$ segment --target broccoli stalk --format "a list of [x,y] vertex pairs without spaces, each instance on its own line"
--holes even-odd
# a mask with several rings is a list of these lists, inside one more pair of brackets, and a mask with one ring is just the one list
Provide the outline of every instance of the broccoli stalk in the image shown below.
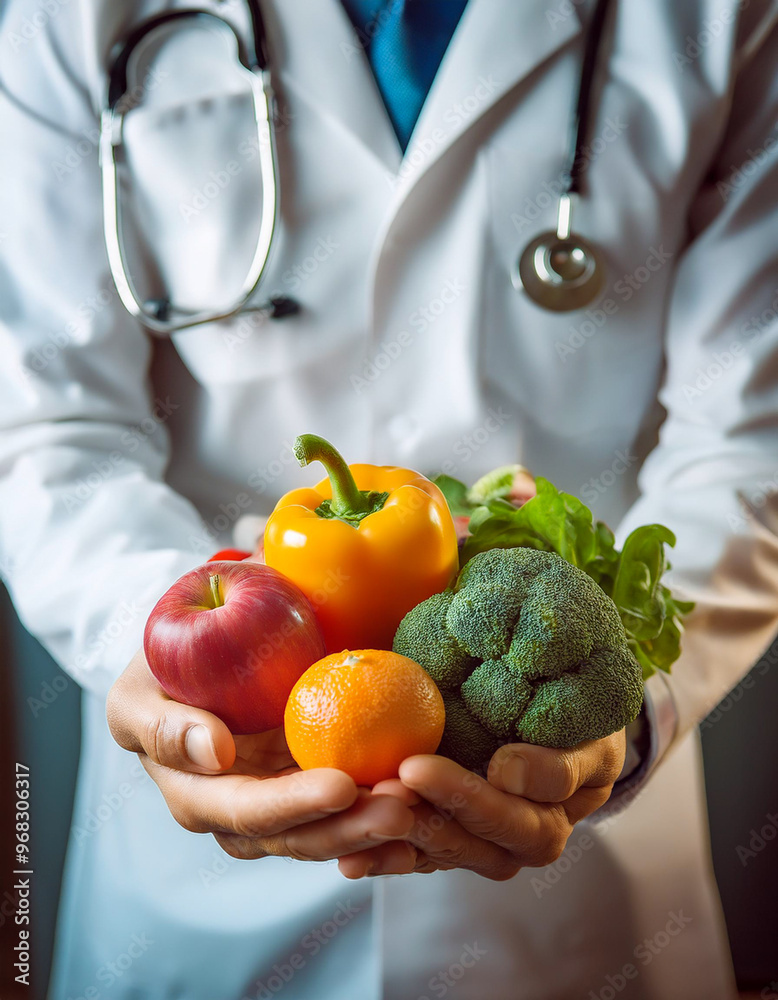
[[447,708],[447,725],[439,752],[476,771],[485,768],[494,750],[503,742],[521,741],[556,748],[572,747],[583,740],[601,738],[619,730],[637,716],[643,700],[642,670],[630,648],[617,606],[590,576],[554,553],[528,548],[491,549],[471,558],[450,589],[423,602],[404,616],[395,636],[393,650],[421,663],[441,689]]

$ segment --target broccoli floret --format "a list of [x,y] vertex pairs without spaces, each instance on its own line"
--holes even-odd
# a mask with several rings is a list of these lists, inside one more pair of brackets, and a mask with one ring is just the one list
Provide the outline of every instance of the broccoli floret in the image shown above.
[[458,694],[444,690],[443,695],[446,722],[444,733],[437,752],[456,761],[468,769],[485,774],[488,763],[501,742],[477,721],[469,711]]
[[455,594],[449,590],[433,596],[418,605],[407,614],[400,624],[394,638],[393,650],[419,663],[430,675],[441,690],[458,689],[479,662],[465,651],[446,628],[446,614]]
[[395,637],[394,650],[420,662],[444,691],[447,710],[446,728],[439,752],[480,771],[501,742],[521,741],[559,748],[571,747],[586,739],[602,738],[622,728],[639,714],[643,696],[642,671],[628,644],[617,606],[589,576],[554,553],[522,547],[490,550],[474,557],[461,572],[453,588],[418,605],[402,621]]
[[[586,739],[595,739],[605,737],[628,723],[639,711],[642,700],[642,674],[630,683],[635,659],[629,649],[610,649],[597,649],[593,652],[580,672],[569,672],[554,680],[539,684],[529,706],[517,723],[515,733],[518,740],[546,746],[574,745]],[[565,744],[561,744],[557,736],[564,733]]]
[[467,587],[453,596],[446,614],[445,626],[448,634],[472,657],[480,660],[500,658],[510,646],[513,630],[513,625],[519,613],[522,601],[519,594],[492,583],[479,586]]
[[473,716],[493,733],[505,740],[512,737],[517,717],[526,711],[533,697],[533,687],[528,681],[514,670],[509,660],[502,658],[498,660],[486,660],[475,669],[462,685],[461,694],[464,703]]

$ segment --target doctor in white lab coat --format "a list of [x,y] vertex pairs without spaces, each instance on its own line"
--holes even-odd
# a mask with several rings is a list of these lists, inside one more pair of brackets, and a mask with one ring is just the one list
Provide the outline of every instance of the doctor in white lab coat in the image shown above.
[[[111,281],[103,239],[96,136],[110,50],[138,21],[166,5],[153,0],[7,0],[2,9],[0,71],[0,568],[23,621],[83,688],[83,749],[58,936],[51,1000],[115,998],[398,1000],[450,995],[458,998],[724,1000],[735,993],[723,924],[710,866],[696,725],[766,649],[778,626],[778,383],[778,33],[775,5],[763,0],[635,0],[615,4],[588,152],[588,186],[574,224],[604,254],[609,272],[601,301],[584,311],[560,315],[542,310],[511,285],[510,273],[521,247],[552,225],[591,3],[469,0],[403,157],[360,41],[339,0],[263,1],[278,108],[279,221],[261,295],[290,294],[302,305],[299,314],[275,320],[244,316],[158,339],[128,317]],[[267,515],[282,492],[318,475],[295,467],[288,442],[305,430],[333,439],[349,459],[407,466],[472,480],[494,466],[517,460],[583,499],[623,537],[635,525],[658,520],[676,531],[672,583],[697,602],[674,673],[649,680],[641,738],[629,750],[639,762],[592,821],[576,825],[559,860],[496,882],[464,868],[383,879],[345,879],[335,863],[314,864],[277,857],[236,861],[210,837],[181,828],[140,760],[113,743],[105,719],[107,693],[138,649],[147,612],[172,581],[239,535],[247,515]],[[243,86],[212,32],[184,29],[160,49],[142,82],[142,106],[127,116],[127,213],[135,279],[156,273],[173,298],[193,306],[221,305],[236,294],[257,236],[258,145]],[[399,837],[407,807],[397,800],[385,821]],[[243,5],[214,4],[245,30]],[[145,758],[164,791],[172,776]]]

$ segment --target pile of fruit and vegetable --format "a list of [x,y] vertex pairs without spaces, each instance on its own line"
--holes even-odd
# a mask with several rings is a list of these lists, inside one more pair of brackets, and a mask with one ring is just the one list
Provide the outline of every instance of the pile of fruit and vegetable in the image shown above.
[[564,749],[620,730],[640,713],[644,680],[656,670],[668,671],[680,652],[682,621],[693,605],[676,599],[662,580],[674,535],[660,524],[634,529],[619,552],[611,531],[579,500],[540,478],[519,498],[516,482],[533,483],[519,465],[499,468],[469,487],[444,475],[433,481],[405,468],[347,464],[331,444],[316,435],[302,435],[294,445],[300,465],[321,461],[328,474],[316,487],[293,490],[278,501],[256,554],[226,549],[176,582],[155,606],[145,629],[144,648],[151,669],[169,696],[218,715],[235,734],[261,733],[283,725],[290,753],[301,768],[338,767],[368,787],[396,774],[401,761],[412,754],[437,752],[481,772],[499,745],[519,741]]

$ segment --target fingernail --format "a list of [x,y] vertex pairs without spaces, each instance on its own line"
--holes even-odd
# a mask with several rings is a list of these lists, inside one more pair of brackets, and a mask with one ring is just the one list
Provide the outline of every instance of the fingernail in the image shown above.
[[505,761],[502,768],[501,775],[502,782],[506,791],[515,795],[523,795],[526,789],[527,767],[527,762],[524,757],[517,755],[511,755]]
[[203,724],[198,724],[191,727],[187,732],[185,740],[185,749],[190,761],[197,766],[214,771],[218,771],[220,766],[211,737],[209,730]]

